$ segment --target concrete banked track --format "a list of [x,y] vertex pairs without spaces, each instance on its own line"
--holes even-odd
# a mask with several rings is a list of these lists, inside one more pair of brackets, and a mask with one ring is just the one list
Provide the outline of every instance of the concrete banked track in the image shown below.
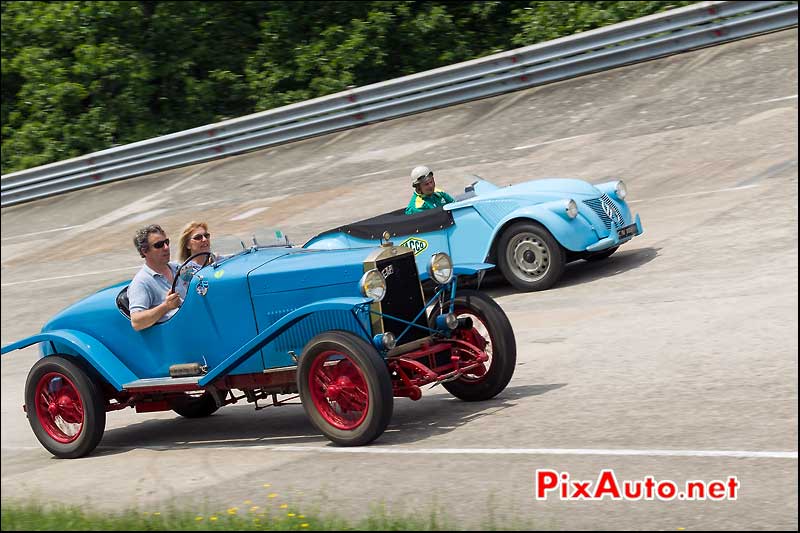
[[[340,452],[314,431],[299,405],[255,412],[250,405],[227,407],[207,420],[185,420],[171,413],[137,415],[130,410],[111,413],[103,440],[93,457],[56,461],[37,443],[21,409],[25,377],[38,354],[31,348],[2,358],[2,497],[117,509],[132,505],[151,512],[168,507],[219,510],[257,506],[278,509],[281,504],[354,518],[366,514],[373,502],[404,516],[428,517],[433,507],[463,526],[499,525],[560,529],[797,528],[797,243],[797,30],[771,34],[171,172],[123,181],[2,210],[2,344],[36,332],[51,315],[88,293],[132,276],[140,262],[131,242],[134,229],[150,221],[162,224],[173,237],[187,220],[208,220],[215,235],[279,227],[298,244],[318,231],[405,205],[411,192],[407,171],[419,163],[434,167],[440,186],[454,193],[464,189],[471,172],[503,185],[541,177],[578,177],[595,183],[621,177],[628,185],[632,207],[641,214],[646,232],[605,262],[570,265],[558,286],[544,293],[520,294],[500,285],[489,290],[511,318],[518,344],[518,368],[507,390],[494,400],[475,404],[459,402],[437,387],[418,402],[398,399],[390,429],[372,446]],[[568,472],[572,479],[593,480],[606,467],[623,479],[715,480],[737,475],[740,485],[737,501],[562,502],[555,496],[536,502],[533,475],[537,468]]]

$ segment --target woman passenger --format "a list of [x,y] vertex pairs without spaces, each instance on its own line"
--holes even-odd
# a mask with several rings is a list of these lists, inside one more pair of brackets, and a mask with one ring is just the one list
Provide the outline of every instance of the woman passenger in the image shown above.
[[[206,222],[191,221],[182,229],[179,244],[179,259],[180,263],[184,262],[190,257],[201,252],[208,252],[209,255],[200,255],[188,263],[187,267],[196,272],[205,266],[223,258],[211,252],[211,236]],[[185,299],[188,285],[191,280],[191,275],[187,281],[183,275],[176,286],[176,291],[181,297]]]

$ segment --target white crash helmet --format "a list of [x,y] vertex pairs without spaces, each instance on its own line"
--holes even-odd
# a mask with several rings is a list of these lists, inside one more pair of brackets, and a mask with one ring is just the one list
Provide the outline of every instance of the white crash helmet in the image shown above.
[[416,187],[424,180],[429,176],[433,174],[433,171],[428,167],[423,165],[415,167],[411,172],[412,186]]

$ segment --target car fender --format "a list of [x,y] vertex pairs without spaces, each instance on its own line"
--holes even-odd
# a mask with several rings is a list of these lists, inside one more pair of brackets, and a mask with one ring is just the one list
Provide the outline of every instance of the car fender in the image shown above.
[[64,329],[58,329],[45,332],[34,335],[3,347],[0,353],[4,354],[36,344],[43,342],[50,342],[64,347],[74,352],[82,358],[104,378],[112,386],[119,391],[124,390],[122,385],[139,379],[129,368],[120,361],[118,357],[99,341],[90,335],[76,330]]
[[488,258],[496,241],[505,229],[514,222],[528,220],[536,222],[545,227],[561,246],[572,250],[580,249],[580,243],[583,239],[574,239],[570,237],[575,234],[574,225],[575,221],[567,218],[566,214],[561,215],[558,211],[566,212],[566,200],[558,200],[530,206],[525,206],[514,210],[501,219],[495,227],[491,237],[485,247],[484,257]]
[[321,311],[348,311],[365,304],[369,304],[374,300],[370,298],[358,297],[338,297],[314,302],[299,308],[287,314],[246,343],[211,370],[198,382],[199,386],[204,387],[228,372],[258,350],[275,339],[289,328],[307,316]]

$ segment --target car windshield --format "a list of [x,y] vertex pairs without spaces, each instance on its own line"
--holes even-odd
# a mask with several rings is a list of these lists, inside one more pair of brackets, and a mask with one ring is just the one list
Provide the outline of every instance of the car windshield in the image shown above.
[[252,249],[254,246],[258,248],[273,247],[284,247],[291,246],[289,239],[280,229],[268,228],[262,228],[254,231],[237,233],[223,233],[215,235],[212,245],[212,249],[217,255],[224,256],[229,256],[236,255],[245,251]]

